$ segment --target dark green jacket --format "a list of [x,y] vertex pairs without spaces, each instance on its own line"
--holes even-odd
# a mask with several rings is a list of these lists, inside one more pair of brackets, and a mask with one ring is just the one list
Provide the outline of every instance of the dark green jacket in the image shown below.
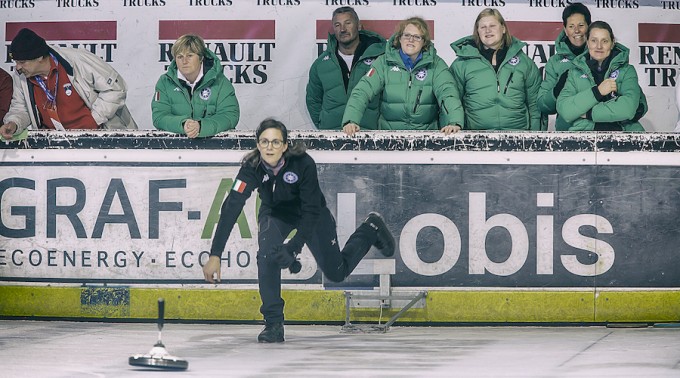
[[[337,48],[337,38],[329,33],[327,50],[316,59],[310,68],[309,79],[306,89],[306,102],[308,111],[313,122],[317,129],[325,129],[338,130],[342,128],[342,118],[349,95],[354,87],[370,68],[373,61],[384,52],[385,39],[376,33],[363,30],[359,32],[362,43],[369,44],[358,59],[354,58],[354,64],[351,70],[346,89],[342,74],[342,70],[336,54]],[[366,129],[377,129],[379,99],[377,97],[368,107],[362,122]]]
[[521,49],[527,44],[513,37],[513,43],[509,47],[505,58],[496,72],[488,60],[481,55],[471,36],[460,39],[450,45],[457,56],[450,68],[460,92],[465,113],[465,129],[476,130],[541,130],[541,118],[536,101],[542,77],[536,65]]
[[[573,62],[573,66],[569,71],[566,83],[557,100],[557,112],[570,124],[569,131],[587,131],[594,130],[596,123],[618,123],[624,131],[645,131],[637,120],[648,111],[646,99],[638,83],[638,78],[635,68],[628,63],[629,57],[629,50],[617,42],[612,51],[613,56],[608,69],[605,74],[605,78],[615,78],[617,86],[616,96],[608,95],[600,101],[596,96],[597,86],[590,68],[587,64],[586,60],[589,55],[587,51],[577,57]],[[581,118],[584,114],[587,118]]]
[[386,45],[385,53],[376,60],[368,74],[364,76],[351,93],[342,121],[343,125],[350,122],[356,123],[364,130],[361,120],[367,106],[375,98],[382,97],[380,104],[379,129],[394,130],[438,130],[447,125],[458,125],[462,127],[464,119],[459,95],[447,66],[443,59],[438,56],[433,45],[423,52],[422,58],[411,71],[406,68],[396,48],[392,47],[393,35]]
[[177,65],[174,59],[171,63],[167,72],[161,76],[156,84],[154,98],[152,102],[152,113],[153,125],[158,129],[181,134],[186,134],[182,126],[187,119],[193,119],[199,121],[201,125],[199,137],[206,137],[213,136],[220,132],[236,128],[240,115],[239,106],[233,86],[224,74],[219,60],[214,53],[206,49],[203,65],[204,75],[191,95],[189,87],[178,79]]
[[[572,66],[572,62],[577,56],[570,50],[568,39],[563,29],[555,41],[555,47],[556,53],[550,58],[545,66],[545,77],[539,90],[537,102],[540,112],[547,115],[557,113],[556,105],[557,99],[554,95],[554,89],[561,75],[567,71]],[[563,119],[561,115],[557,114],[555,127],[557,131],[565,131],[569,129],[570,124]]]

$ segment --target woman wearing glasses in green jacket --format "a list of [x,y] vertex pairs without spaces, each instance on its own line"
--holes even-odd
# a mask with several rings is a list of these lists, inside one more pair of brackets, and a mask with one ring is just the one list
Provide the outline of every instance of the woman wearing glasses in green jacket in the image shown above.
[[432,43],[428,26],[424,19],[417,17],[413,17],[400,22],[396,33],[387,42],[385,54],[377,58],[368,72],[354,88],[348,101],[342,121],[343,131],[349,135],[353,135],[361,129],[360,121],[367,106],[374,97],[381,96],[378,128],[382,130],[440,130],[446,134],[459,131],[463,125],[463,113],[459,95],[447,66],[443,59],[438,56]]

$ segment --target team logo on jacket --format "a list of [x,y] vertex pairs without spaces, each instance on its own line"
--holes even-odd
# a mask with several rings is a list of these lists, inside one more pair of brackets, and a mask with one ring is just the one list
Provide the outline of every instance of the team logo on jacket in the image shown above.
[[67,96],[71,96],[72,94],[72,84],[70,83],[68,83],[63,85],[64,91]]
[[372,58],[366,58],[368,59],[364,59],[363,63],[366,65],[370,65],[369,66],[373,63],[374,59]]
[[517,56],[513,56],[508,62],[509,64],[513,66],[517,65],[520,61],[520,58]]
[[571,61],[567,58],[564,58],[559,62],[564,63],[568,63]]
[[295,173],[291,172],[285,172],[283,176],[284,183],[285,182],[289,184],[292,184],[298,181],[298,177]]
[[269,176],[270,175],[266,174],[263,176],[262,183],[268,182],[267,181],[269,180]]
[[211,88],[204,88],[200,93],[200,97],[201,99],[206,101],[210,98],[211,94]]
[[325,55],[327,56],[324,56],[323,61],[325,61],[330,60],[330,56],[329,55]]
[[420,81],[424,81],[428,74],[428,73],[426,69],[422,68],[415,74],[416,79]]
[[613,71],[612,71],[609,76],[610,78],[615,79],[619,76],[619,71],[618,69]]
[[395,72],[399,72],[400,71],[399,67],[395,66],[394,65],[391,69],[391,71]]
[[580,78],[587,79],[588,79],[588,75],[585,73],[581,75]]

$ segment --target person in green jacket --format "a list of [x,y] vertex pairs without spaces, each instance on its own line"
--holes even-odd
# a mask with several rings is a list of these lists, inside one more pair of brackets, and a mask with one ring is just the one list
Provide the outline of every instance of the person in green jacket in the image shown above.
[[[592,17],[589,10],[583,3],[573,3],[564,8],[562,15],[564,29],[559,34],[555,42],[556,53],[550,58],[545,66],[545,77],[539,90],[537,103],[542,114],[547,115],[556,114],[556,101],[566,81],[568,70],[571,66],[574,59],[586,50],[586,34]],[[570,125],[557,113],[555,127],[556,131],[566,131]]]
[[462,127],[464,118],[460,98],[446,63],[437,54],[431,40],[427,23],[421,17],[413,17],[400,22],[397,31],[389,40],[385,48],[385,53],[376,60],[368,72],[355,87],[349,98],[342,122],[344,132],[351,136],[365,126],[360,123],[368,104],[376,97],[381,96],[380,106],[379,129],[386,130],[441,130],[446,134],[459,131]]
[[674,130],[672,131],[676,132],[680,132],[680,83],[676,82],[676,92],[675,90],[676,105],[678,109],[679,113],[678,117],[678,121]]
[[573,62],[573,67],[569,69],[566,82],[557,100],[557,112],[570,124],[569,131],[645,131],[638,121],[647,111],[647,102],[638,83],[638,78],[635,68],[629,64],[629,50],[624,46],[616,42],[611,27],[604,21],[596,21],[591,24],[587,33],[587,52],[577,57]]
[[206,48],[203,39],[196,35],[187,34],[182,36],[173,44],[171,52],[174,57],[167,71],[157,81],[152,106],[153,125],[158,129],[185,135],[190,138],[209,137],[224,131],[236,128],[240,115],[239,106],[233,86],[224,74],[219,58],[211,51]]
[[461,96],[465,114],[465,129],[474,130],[529,130],[538,131],[542,129],[540,112],[536,103],[538,91],[541,83],[541,76],[537,66],[522,50],[526,43],[512,37],[504,19],[497,9],[486,8],[477,17],[472,35],[460,39],[450,45],[457,55],[450,68]]
[[[358,15],[352,7],[346,6],[335,9],[332,18],[334,34],[329,34],[327,48],[314,62],[310,69],[308,83],[306,89],[306,105],[312,121],[317,129],[340,130],[342,126],[341,121],[349,95],[354,87],[370,68],[371,64],[376,58],[384,53],[385,39],[378,34],[367,30],[363,30]],[[379,98],[375,98],[368,106],[361,123],[366,129],[377,129],[378,117]]]

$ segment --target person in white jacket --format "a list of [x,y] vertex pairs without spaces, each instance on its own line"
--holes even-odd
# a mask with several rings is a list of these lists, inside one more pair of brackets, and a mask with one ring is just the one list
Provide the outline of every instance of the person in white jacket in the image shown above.
[[45,40],[30,29],[25,28],[20,30],[11,43],[9,51],[10,57],[16,64],[12,102],[0,128],[0,136],[7,140],[22,133],[26,128],[66,130],[79,129],[138,129],[125,103],[127,92],[126,83],[112,67],[97,56],[83,49],[52,47],[48,46]]

